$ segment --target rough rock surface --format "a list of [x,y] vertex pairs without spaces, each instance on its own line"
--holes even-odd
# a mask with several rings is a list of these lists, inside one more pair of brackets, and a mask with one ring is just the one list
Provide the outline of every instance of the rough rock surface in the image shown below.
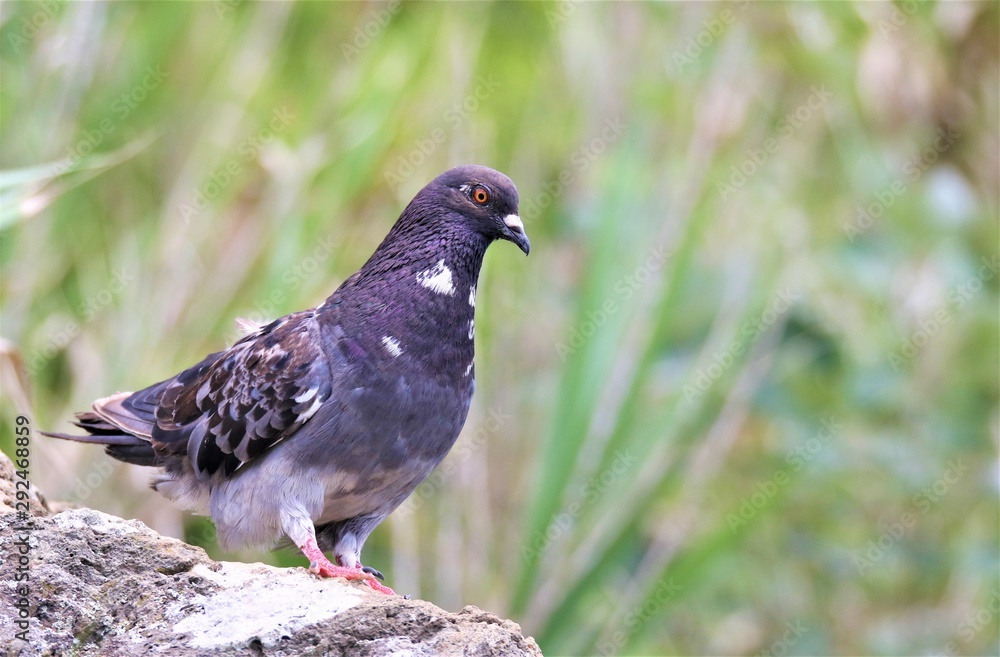
[[[6,455],[0,454],[0,545],[4,558],[0,566],[0,645],[12,655],[76,655],[80,656],[157,655],[328,655],[377,656],[388,655],[541,656],[534,639],[524,637],[518,625],[471,606],[452,614],[426,602],[378,595],[363,584],[340,580],[320,580],[301,568],[281,569],[259,564],[215,562],[201,549],[161,536],[138,521],[128,521],[89,509],[72,509],[53,514],[41,496],[31,499],[32,531],[24,531],[15,510],[15,469]],[[18,591],[17,570],[21,549],[29,552],[27,606]],[[27,643],[19,639],[19,611],[28,609]]]

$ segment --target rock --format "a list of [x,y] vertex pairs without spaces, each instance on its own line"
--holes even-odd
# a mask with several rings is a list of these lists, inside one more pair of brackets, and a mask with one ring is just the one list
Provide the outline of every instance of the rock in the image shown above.
[[[16,473],[9,459],[0,453],[0,548],[5,556],[0,567],[0,646],[11,647],[8,654],[29,656],[73,654],[77,656],[160,655],[180,656],[237,655],[328,655],[375,656],[390,655],[541,656],[535,640],[523,637],[519,625],[468,605],[458,613],[447,612],[427,602],[379,595],[362,583],[318,579],[303,568],[277,568],[258,563],[215,562],[201,549],[158,534],[138,521],[128,521],[90,509],[71,509],[53,514],[41,495],[32,496],[30,523],[16,513]],[[23,568],[22,553],[27,552],[27,569]]]

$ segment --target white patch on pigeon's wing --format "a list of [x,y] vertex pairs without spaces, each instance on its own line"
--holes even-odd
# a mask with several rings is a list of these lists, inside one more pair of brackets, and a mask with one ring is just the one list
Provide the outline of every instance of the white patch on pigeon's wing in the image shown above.
[[382,343],[390,354],[395,357],[400,356],[403,352],[399,342],[396,338],[389,336],[383,336]]
[[476,286],[470,286],[470,290],[469,305],[475,308],[476,302]]
[[455,294],[452,272],[445,263],[444,258],[434,266],[417,274],[416,279],[419,284],[437,293],[452,296]]
[[467,377],[471,372],[473,368],[474,364],[474,362],[470,361],[469,365],[468,365],[466,370],[463,375]]
[[316,397],[310,407],[302,412],[297,419],[298,424],[303,423],[314,415],[322,405],[323,401]]
[[298,396],[293,398],[296,403],[299,404],[303,403],[311,399],[315,396],[318,391],[318,387],[312,387],[307,390]]
[[475,333],[474,324],[474,319],[469,321],[469,328],[468,337],[470,340],[475,338],[474,337]]

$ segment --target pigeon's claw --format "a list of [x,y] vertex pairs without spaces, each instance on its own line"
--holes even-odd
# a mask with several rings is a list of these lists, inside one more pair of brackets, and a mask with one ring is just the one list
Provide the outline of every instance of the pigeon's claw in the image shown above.
[[355,567],[358,571],[368,576],[366,582],[371,588],[380,593],[388,595],[396,595],[394,590],[386,586],[375,579],[376,577],[380,580],[384,580],[382,573],[372,567],[362,566],[359,562]]
[[362,571],[372,575],[381,581],[385,581],[384,575],[379,571],[373,568],[366,566],[362,566],[361,569]]

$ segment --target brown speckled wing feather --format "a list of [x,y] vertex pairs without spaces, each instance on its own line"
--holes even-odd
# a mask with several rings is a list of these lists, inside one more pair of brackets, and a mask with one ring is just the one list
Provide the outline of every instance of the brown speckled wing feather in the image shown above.
[[[225,352],[214,354],[198,365],[149,390],[155,398],[155,423],[151,438],[154,449],[159,453],[174,454],[186,453],[197,475],[204,478],[221,469],[226,476],[292,434],[311,417],[332,392],[330,368],[317,338],[318,332],[312,311],[303,311],[280,319],[245,337]],[[131,406],[142,407],[148,395],[141,391],[132,396]]]

